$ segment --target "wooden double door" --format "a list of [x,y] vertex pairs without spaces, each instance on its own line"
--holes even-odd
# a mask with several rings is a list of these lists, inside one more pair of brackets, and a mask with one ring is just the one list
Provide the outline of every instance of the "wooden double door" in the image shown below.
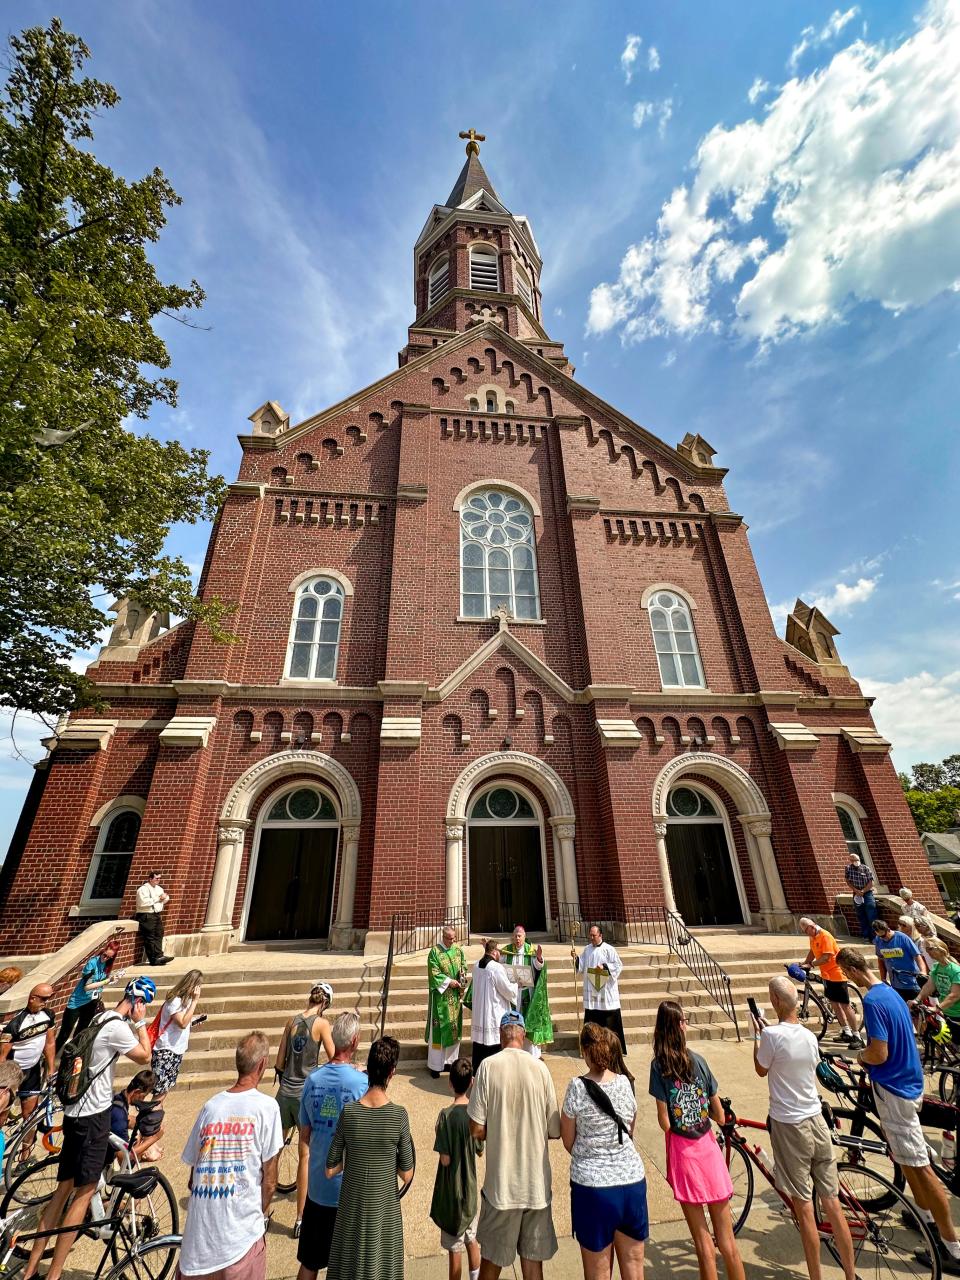
[[333,897],[338,835],[338,828],[292,827],[286,828],[265,828],[261,833],[254,883],[249,906],[246,934],[247,940],[275,940],[328,937]]
[[523,924],[528,932],[543,932],[546,928],[546,918],[540,828],[536,826],[470,826],[469,831],[470,891],[470,923],[473,934],[506,934],[518,923]]
[[743,913],[723,824],[717,823],[669,823],[667,831],[667,846],[671,877],[677,909],[687,925],[726,925],[743,923]]

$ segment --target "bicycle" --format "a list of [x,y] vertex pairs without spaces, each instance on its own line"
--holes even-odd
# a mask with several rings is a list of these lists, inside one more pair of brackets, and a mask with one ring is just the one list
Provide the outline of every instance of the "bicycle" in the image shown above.
[[[138,1207],[144,1200],[149,1201],[163,1178],[158,1169],[114,1173],[108,1183],[113,1193],[109,1212],[100,1211],[101,1217],[90,1216],[80,1228],[59,1226],[55,1228],[37,1230],[43,1206],[37,1203],[21,1206],[10,1215],[0,1217],[0,1277],[16,1277],[25,1269],[34,1240],[43,1239],[50,1241],[43,1254],[51,1253],[56,1237],[75,1231],[103,1242],[103,1251],[91,1280],[146,1280],[165,1280],[174,1264],[182,1239],[174,1226],[173,1232],[161,1233]],[[108,1260],[113,1264],[104,1272]]]
[[944,1102],[954,1102],[956,1095],[956,1074],[960,1069],[960,1052],[954,1042],[950,1026],[941,1011],[926,1001],[911,1002],[911,1012],[916,1037],[924,1070],[930,1074],[948,1072],[954,1073],[946,1087],[941,1082],[940,1095]]
[[[866,1166],[842,1161],[837,1167],[840,1201],[853,1241],[857,1274],[880,1277],[883,1266],[890,1277],[940,1280],[941,1266],[933,1235],[910,1201],[886,1178]],[[730,1203],[735,1235],[742,1231],[754,1201],[755,1169],[776,1193],[790,1214],[790,1220],[797,1224],[790,1198],[778,1188],[761,1146],[749,1144],[741,1129],[768,1131],[767,1123],[742,1119],[733,1112],[729,1098],[720,1099],[724,1114],[720,1140],[735,1192]],[[833,1238],[832,1229],[823,1212],[818,1193],[814,1194],[814,1211],[818,1235],[836,1263],[841,1261]],[[927,1262],[919,1259],[916,1235],[927,1252]]]
[[[3,1177],[4,1186],[9,1190],[14,1178],[26,1168],[34,1165],[51,1155],[59,1154],[62,1138],[62,1106],[53,1089],[52,1083],[48,1083],[45,1090],[32,1114],[25,1120],[20,1116],[15,1120],[6,1144]],[[36,1155],[38,1139],[42,1154]],[[25,1147],[28,1153],[22,1156]]]
[[[800,987],[800,997],[798,1003],[798,1016],[801,1023],[814,1034],[819,1042],[826,1035],[828,1026],[838,1021],[827,999],[813,988],[815,984],[823,985],[823,978],[797,964],[784,964],[787,973]],[[854,984],[847,982],[846,986],[849,998],[849,1003],[854,1015],[857,1034],[862,1029],[864,1016],[861,993]]]

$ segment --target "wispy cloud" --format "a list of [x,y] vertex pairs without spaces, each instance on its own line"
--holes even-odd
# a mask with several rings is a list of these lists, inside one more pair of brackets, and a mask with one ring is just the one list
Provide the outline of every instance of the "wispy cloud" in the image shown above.
[[671,97],[658,102],[650,101],[642,101],[635,104],[632,115],[632,121],[634,128],[640,129],[649,121],[656,121],[658,134],[662,138],[665,134],[667,126],[673,114],[673,102]]
[[791,72],[796,71],[799,61],[808,50],[830,42],[838,36],[860,10],[855,6],[845,11],[835,10],[824,25],[819,31],[813,25],[805,27],[801,33],[800,39],[791,52],[787,65]]
[[[822,611],[831,621],[836,618],[846,616],[858,606],[867,602],[873,595],[882,575],[877,574],[874,578],[861,577],[854,582],[837,581],[830,589],[820,592],[805,591],[800,593],[801,597]],[[795,599],[775,603],[767,601],[775,624],[782,627],[793,608]]]
[[[784,85],[762,115],[731,128],[718,124],[703,137],[694,160],[694,177],[663,204],[656,231],[627,248],[616,282],[597,284],[591,295],[587,333],[618,328],[625,342],[666,334],[729,330],[763,346],[839,322],[856,302],[872,301],[893,312],[921,306],[960,281],[960,23],[960,0],[932,0],[915,32],[891,47],[859,40],[836,54],[826,68]],[[847,15],[827,24],[831,31],[841,31]],[[644,105],[639,124],[650,118],[649,103]]]
[[627,36],[626,42],[620,57],[620,63],[627,85],[631,82],[642,44],[642,38],[634,33]]
[[654,72],[658,71],[661,66],[661,61],[659,52],[656,46],[650,46],[647,57],[647,66],[649,71]]
[[747,94],[747,99],[751,104],[755,104],[771,87],[769,82],[758,76],[754,80]]
[[956,751],[960,736],[960,670],[952,670],[938,676],[925,670],[892,682],[865,678],[860,680],[864,693],[875,698],[872,714],[881,732],[892,741],[901,769],[921,759],[938,760]]

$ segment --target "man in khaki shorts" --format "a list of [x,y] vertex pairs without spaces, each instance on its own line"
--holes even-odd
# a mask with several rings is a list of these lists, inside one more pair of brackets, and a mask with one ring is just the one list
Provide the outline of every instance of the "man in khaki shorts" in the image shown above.
[[480,1280],[498,1280],[502,1267],[511,1267],[519,1253],[525,1280],[542,1280],[542,1262],[555,1256],[558,1246],[552,1218],[552,1198],[548,1140],[560,1137],[560,1114],[552,1078],[543,1063],[524,1051],[525,1024],[522,1014],[512,1010],[503,1015],[500,1026],[502,1052],[481,1062],[468,1107],[471,1134],[486,1143],[485,1175],[477,1234],[481,1252]]
[[846,1280],[855,1280],[855,1260],[851,1235],[839,1198],[839,1183],[830,1132],[825,1121],[816,1082],[816,1069],[821,1055],[815,1036],[799,1022],[797,1011],[797,988],[785,975],[770,979],[768,990],[778,1021],[774,1026],[755,1018],[754,1061],[757,1076],[767,1077],[770,1096],[769,1125],[775,1163],[775,1184],[790,1197],[801,1235],[810,1280],[820,1280],[820,1241],[812,1200],[815,1186],[840,1254]]

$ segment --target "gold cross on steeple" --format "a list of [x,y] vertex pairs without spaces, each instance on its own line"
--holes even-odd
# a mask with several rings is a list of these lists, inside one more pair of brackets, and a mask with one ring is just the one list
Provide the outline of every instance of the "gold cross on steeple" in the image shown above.
[[471,128],[467,131],[461,131],[458,136],[462,139],[468,139],[466,150],[467,156],[474,155],[479,156],[479,143],[486,140],[485,135],[478,134],[474,128]]

